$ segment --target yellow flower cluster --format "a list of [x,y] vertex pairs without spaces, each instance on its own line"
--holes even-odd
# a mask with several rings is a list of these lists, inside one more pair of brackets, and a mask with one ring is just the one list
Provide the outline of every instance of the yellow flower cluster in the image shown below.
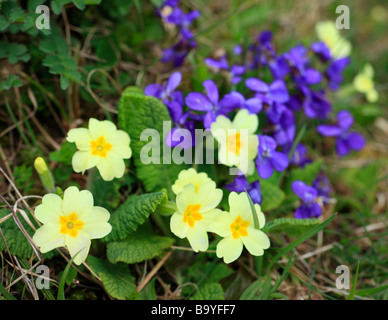
[[[249,199],[246,193],[242,193],[238,194],[233,191],[229,196],[229,203],[230,211],[226,212],[216,208],[219,204],[222,198],[222,190],[216,188],[216,184],[204,173],[197,173],[193,168],[181,171],[172,189],[177,193],[176,204],[178,209],[172,216],[170,222],[171,231],[177,236],[182,239],[187,238],[192,248],[195,252],[208,250],[209,242],[207,232],[213,232],[224,238],[218,243],[216,253],[219,258],[223,258],[225,263],[229,263],[238,259],[242,252],[244,245],[252,255],[260,256],[264,254],[264,250],[269,248],[270,242],[266,234],[260,230],[254,227],[253,215],[251,209]],[[265,223],[265,217],[259,205],[254,204],[259,223],[260,229],[264,227]]]
[[[36,232],[33,237],[35,244],[40,247],[40,251],[44,253],[59,247],[66,247],[77,265],[84,262],[88,254],[92,239],[101,238],[110,233],[112,227],[108,222],[110,215],[106,209],[93,205],[93,195],[87,190],[80,191],[75,187],[70,187],[64,191],[63,199],[58,195],[51,193],[47,194],[43,197],[42,202],[35,210],[35,217],[44,224]],[[117,129],[111,121],[100,121],[91,117],[89,121],[89,127],[72,129],[68,132],[67,140],[76,144],[78,150],[72,158],[72,164],[75,172],[83,172],[93,167],[97,167],[103,179],[107,181],[124,176],[125,167],[124,159],[130,158],[132,154],[129,135],[125,132]],[[39,158],[35,162],[35,167],[41,177],[49,171],[43,159]]]

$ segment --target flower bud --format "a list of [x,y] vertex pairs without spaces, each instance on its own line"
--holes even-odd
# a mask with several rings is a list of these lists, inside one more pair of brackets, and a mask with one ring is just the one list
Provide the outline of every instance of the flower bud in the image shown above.
[[34,166],[39,175],[41,181],[45,189],[49,192],[55,192],[55,182],[52,174],[50,170],[45,162],[43,158],[39,157],[37,158],[36,158],[34,162]]

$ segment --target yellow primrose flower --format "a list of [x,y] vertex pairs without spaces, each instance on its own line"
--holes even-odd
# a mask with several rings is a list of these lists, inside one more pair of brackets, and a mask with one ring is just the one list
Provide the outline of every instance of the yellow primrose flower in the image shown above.
[[172,216],[170,222],[171,231],[178,237],[182,239],[187,238],[191,246],[195,252],[208,250],[208,239],[207,232],[209,224],[213,221],[216,216],[221,213],[221,210],[216,209],[222,198],[222,190],[214,188],[213,183],[209,182],[201,186],[197,193],[194,184],[189,184],[183,187],[182,191],[178,194],[176,200],[177,210]]
[[[198,192],[199,188],[206,183],[211,182],[213,181],[210,179],[207,174],[203,172],[199,173],[193,168],[191,168],[186,170],[182,170],[179,174],[177,179],[172,187],[172,191],[176,194],[177,194],[182,190],[185,185],[192,183],[195,187],[196,192]],[[216,184],[213,182],[214,186],[214,188],[216,188]]]
[[353,83],[354,86],[357,91],[361,93],[365,94],[367,101],[371,103],[376,102],[378,99],[378,93],[374,87],[374,83],[373,79],[374,75],[374,71],[373,67],[369,64],[366,64],[361,72],[354,78]]
[[73,168],[75,172],[82,172],[96,166],[104,180],[108,181],[124,176],[125,164],[123,159],[127,159],[131,157],[132,153],[130,146],[130,137],[125,131],[117,130],[115,124],[107,120],[102,121],[92,118],[89,121],[89,128],[80,128],[72,129],[68,132],[67,141],[76,143],[78,150],[74,155],[72,159]]
[[[238,259],[242,252],[244,245],[252,255],[259,256],[264,255],[264,249],[268,249],[270,245],[269,239],[265,233],[255,228],[249,200],[246,193],[242,193],[238,194],[233,191],[229,196],[229,200],[230,212],[224,212],[216,217],[209,227],[209,231],[214,232],[224,238],[218,243],[216,251],[217,257],[223,258],[225,263],[230,263]],[[261,210],[261,208],[257,203],[254,205],[258,218],[260,229],[264,227],[265,223],[265,217]]]
[[228,166],[236,166],[241,171],[247,175],[251,175],[254,170],[254,160],[257,155],[259,142],[258,136],[255,133],[258,127],[258,118],[256,114],[251,114],[245,109],[241,109],[236,115],[232,122],[230,119],[222,115],[218,116],[215,121],[211,125],[211,131],[213,135],[219,143],[219,161]]
[[317,23],[315,28],[319,39],[325,43],[329,48],[331,50],[332,56],[338,59],[349,56],[351,52],[351,43],[341,36],[339,31],[336,26],[335,22],[329,21],[323,21]]
[[51,193],[44,196],[40,205],[35,208],[35,217],[44,224],[35,232],[33,240],[43,254],[58,247],[66,247],[72,257],[80,251],[73,261],[79,266],[87,257],[91,243],[91,239],[102,238],[111,232],[111,225],[107,222],[111,216],[106,209],[94,205],[92,193],[86,190],[79,191],[77,187],[73,186],[65,189],[63,199],[59,196]]

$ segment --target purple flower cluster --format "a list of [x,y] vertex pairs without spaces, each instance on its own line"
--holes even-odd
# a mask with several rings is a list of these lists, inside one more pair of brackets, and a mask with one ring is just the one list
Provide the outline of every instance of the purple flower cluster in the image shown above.
[[317,189],[313,187],[308,185],[301,181],[294,181],[291,186],[293,191],[300,199],[302,203],[296,210],[294,215],[296,219],[318,218],[322,213],[322,208],[317,202],[318,193]]
[[[350,130],[354,119],[349,111],[341,111],[337,114],[335,124],[327,124],[334,116],[327,92],[337,90],[343,81],[343,73],[350,61],[349,57],[335,59],[326,45],[322,42],[316,42],[309,47],[299,44],[282,53],[278,53],[272,41],[272,32],[264,31],[256,38],[255,42],[245,47],[238,45],[233,48],[233,53],[220,55],[216,58],[207,58],[204,62],[211,69],[226,75],[232,90],[225,93],[213,80],[207,79],[202,84],[203,92],[189,92],[184,99],[182,92],[176,90],[181,81],[181,74],[177,72],[173,73],[165,85],[153,84],[146,88],[146,94],[159,98],[165,103],[169,110],[175,126],[171,131],[167,139],[167,145],[175,146],[181,141],[173,141],[171,136],[184,127],[192,133],[198,123],[208,130],[219,115],[229,116],[240,109],[246,109],[252,114],[258,114],[260,118],[260,125],[258,154],[255,163],[259,179],[269,179],[274,171],[283,172],[289,165],[302,167],[311,162],[305,145],[296,140],[297,126],[307,121],[312,125],[318,124],[317,130],[321,135],[336,138],[336,151],[339,156],[343,156],[354,150],[361,150],[365,144],[364,138],[358,133]],[[172,9],[171,13],[164,17],[165,21],[176,26],[179,30],[180,38],[177,44],[164,51],[163,61],[172,61],[176,67],[181,65],[189,50],[196,45],[190,28],[192,23],[200,14],[196,10],[185,14],[178,6],[178,1],[166,0],[164,5],[169,5]],[[328,179],[319,175],[313,186],[308,186],[299,180],[292,183],[292,189],[303,202],[294,215],[298,218],[315,217],[321,215],[321,208],[315,200],[319,195],[328,200],[331,191]],[[226,185],[227,190],[241,192],[246,189],[256,204],[261,202],[260,180],[250,184],[245,176],[236,176],[233,182]],[[185,148],[192,147],[195,141],[190,141],[185,144]]]
[[186,57],[191,50],[197,47],[197,43],[194,39],[194,35],[190,29],[193,22],[195,20],[200,16],[200,12],[196,10],[186,13],[179,7],[179,0],[165,0],[159,12],[164,19],[165,23],[176,26],[178,33],[178,39],[176,43],[170,47],[163,50],[161,61],[165,63],[172,63],[176,67],[180,66],[183,64]]
[[[167,81],[166,85],[158,84],[150,84],[145,89],[145,95],[161,99],[168,109],[172,120],[174,124],[174,128],[169,132],[166,138],[166,144],[170,147],[174,147],[180,144],[185,149],[190,148],[194,145],[194,141],[187,138],[183,135],[185,131],[180,129],[188,129],[192,138],[194,137],[195,127],[194,121],[190,120],[190,111],[184,112],[183,113],[184,101],[183,95],[181,91],[176,90],[182,80],[182,76],[180,72],[174,72]],[[173,138],[176,136],[181,138],[178,140]]]
[[351,132],[350,129],[354,121],[353,117],[349,111],[343,110],[338,113],[336,117],[337,123],[332,125],[328,124],[322,124],[317,127],[317,130],[322,136],[337,137],[336,146],[337,153],[340,157],[349,154],[353,150],[360,151],[365,145],[365,140],[362,135],[356,132]]
[[225,188],[230,191],[238,192],[242,192],[247,191],[254,204],[261,204],[262,200],[261,193],[261,187],[259,179],[251,183],[248,182],[247,178],[243,175],[237,175],[232,183],[225,185]]
[[[224,70],[228,73],[228,77],[231,84],[236,85],[241,82],[246,71],[246,67],[242,65],[236,64],[232,64],[231,66],[226,57],[228,56],[224,55],[219,59],[215,59],[209,58],[205,59],[205,63],[210,67],[216,71],[220,70]],[[238,46],[234,48],[234,54],[237,56],[241,54],[242,47]]]

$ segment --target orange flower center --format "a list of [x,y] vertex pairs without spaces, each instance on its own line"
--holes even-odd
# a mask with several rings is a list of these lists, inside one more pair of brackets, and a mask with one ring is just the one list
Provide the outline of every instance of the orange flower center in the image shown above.
[[72,237],[76,237],[77,236],[79,231],[83,228],[84,224],[85,223],[79,220],[77,214],[73,212],[67,216],[60,216],[59,220],[61,225],[60,229],[60,233],[64,234],[68,234]]
[[227,144],[228,150],[230,152],[236,153],[234,154],[238,155],[240,154],[240,150],[242,146],[241,140],[240,138],[240,134],[239,132],[235,134],[233,134],[228,136],[227,140]]
[[192,228],[194,227],[196,221],[199,221],[203,219],[203,217],[199,212],[201,206],[200,204],[197,204],[193,205],[188,205],[183,215],[183,222],[186,223]]
[[235,239],[237,239],[242,236],[248,236],[247,228],[250,224],[250,222],[248,221],[243,221],[240,215],[235,220],[230,226],[230,228],[232,232],[232,237]]
[[92,155],[99,156],[104,158],[107,156],[107,152],[112,148],[112,145],[111,144],[106,142],[105,138],[102,136],[101,135],[98,139],[90,142],[91,147],[92,151],[91,150]]

